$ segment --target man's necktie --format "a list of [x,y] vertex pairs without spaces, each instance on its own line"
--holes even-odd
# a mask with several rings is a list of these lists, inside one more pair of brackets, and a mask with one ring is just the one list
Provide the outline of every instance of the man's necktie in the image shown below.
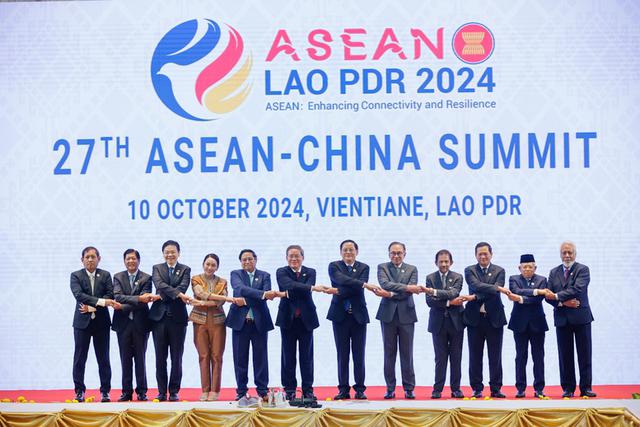
[[486,268],[482,268],[483,275],[486,275],[487,274],[487,270],[489,269]]
[[570,269],[569,268],[565,268],[564,271],[564,278],[565,282],[568,280],[569,274]]
[[446,285],[446,276],[445,274],[441,274],[441,277],[442,289],[445,289]]
[[[89,276],[90,280],[91,294],[94,295],[95,293],[95,274],[90,274]],[[95,312],[92,312],[91,315],[91,319],[95,319]]]
[[174,273],[174,267],[169,267],[169,274],[171,277]]
[[[253,310],[250,308],[249,307],[246,318],[252,320],[254,319]],[[254,281],[254,273],[248,273],[250,285],[250,287],[253,287]]]
[[[133,291],[135,280],[135,275],[131,275],[130,273],[129,277],[130,285],[133,295]],[[129,319],[133,320],[133,312],[131,311],[128,316],[129,318]]]
[[[298,307],[297,306],[294,313],[294,317],[300,317],[301,315],[301,309]],[[297,271],[296,274],[296,280],[299,280],[301,276],[301,272],[299,271]]]

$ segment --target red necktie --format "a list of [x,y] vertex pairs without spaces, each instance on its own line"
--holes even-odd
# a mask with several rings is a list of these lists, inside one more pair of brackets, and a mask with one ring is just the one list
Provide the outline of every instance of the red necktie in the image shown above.
[[[294,315],[294,317],[300,317],[301,315],[301,310],[298,306],[295,310]],[[296,280],[299,280],[300,278],[300,271],[296,272]]]

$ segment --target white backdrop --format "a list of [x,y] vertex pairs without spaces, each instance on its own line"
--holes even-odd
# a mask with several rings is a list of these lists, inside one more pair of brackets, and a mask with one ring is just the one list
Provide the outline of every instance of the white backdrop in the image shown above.
[[[377,264],[387,260],[387,244],[394,239],[407,243],[407,262],[418,265],[420,282],[434,269],[433,254],[444,246],[453,252],[455,272],[474,262],[473,246],[482,239],[494,246],[494,262],[515,275],[520,253],[535,253],[541,275],[560,263],[558,246],[565,239],[576,241],[579,261],[591,267],[590,298],[593,312],[594,384],[639,383],[637,286],[632,280],[635,260],[639,258],[639,129],[638,51],[640,8],[636,2],[463,2],[359,2],[325,1],[302,5],[296,1],[173,2],[60,2],[0,4],[0,167],[4,172],[5,189],[0,194],[0,287],[0,389],[71,388],[73,298],[69,289],[69,272],[81,268],[80,250],[94,244],[102,253],[101,267],[114,273],[123,269],[122,252],[130,246],[141,250],[143,271],[161,261],[161,242],[174,238],[182,244],[181,260],[199,274],[204,253],[219,253],[223,278],[239,266],[238,251],[249,246],[259,254],[258,267],[271,273],[284,264],[285,246],[296,242],[306,248],[305,264],[318,270],[318,283],[328,283],[327,264],[339,257],[339,242],[349,237],[360,243],[360,260],[371,265],[373,281]],[[179,104],[208,121],[188,120],[167,107],[154,90],[150,65],[159,42],[173,27],[196,18],[204,30],[207,18],[221,26],[223,47],[232,26],[244,40],[239,64],[220,81],[250,91],[232,112],[212,113],[194,99],[195,77],[214,59],[223,57],[219,49],[197,62],[165,69]],[[422,197],[418,215],[322,215],[316,199],[334,197]],[[247,198],[250,218],[160,218],[157,209],[160,200]],[[330,321],[325,320],[330,296],[314,295],[322,325],[315,333],[315,385],[336,385],[336,358]],[[456,30],[470,21],[483,24],[493,36],[494,52],[479,65],[457,59],[452,42]],[[426,332],[428,312],[423,298],[419,296],[414,355],[418,385],[432,385],[434,369],[431,336]],[[340,75],[365,77],[363,69],[402,72],[404,91],[368,93],[359,81],[340,92]],[[367,385],[383,385],[381,328],[375,319],[368,327],[366,362]],[[302,200],[303,216],[283,217],[280,203],[277,218],[258,218],[259,198]],[[327,77],[327,87],[320,94],[302,93],[289,83],[290,93],[279,95],[294,69],[305,83],[308,74]],[[199,387],[197,360],[190,324],[185,347],[183,387]],[[482,196],[518,197],[520,208],[498,216],[493,208],[482,214]],[[280,338],[277,330],[269,334],[270,385],[280,385]],[[546,383],[559,382],[554,327],[546,341]],[[511,332],[505,330],[503,354],[504,384],[513,384],[515,351]],[[332,38],[318,54],[330,52],[325,60],[310,58],[307,35],[318,28]],[[265,147],[270,137],[274,148],[271,171],[258,158],[258,171],[253,171],[252,137]],[[554,140],[555,167],[530,155],[532,133],[542,153],[549,133]],[[389,135],[389,168],[377,159],[371,167],[370,134],[384,147],[385,135]],[[300,60],[280,51],[268,62],[269,50],[283,29]],[[447,215],[452,197],[459,201],[468,195],[475,201],[473,213]],[[224,359],[223,386],[234,386],[230,332]],[[161,142],[168,167],[148,167],[154,138]],[[442,51],[435,55],[420,41],[421,53],[416,55],[411,29],[418,29]],[[120,388],[120,368],[115,332],[110,346],[114,388]],[[359,110],[311,110],[309,102],[359,104]],[[495,101],[493,108],[446,108],[447,101]],[[362,102],[402,102],[421,108],[362,109]],[[106,149],[101,137],[128,137],[128,153],[118,156],[112,141]],[[345,136],[346,165],[335,155],[327,166],[327,135],[335,151]],[[477,170],[466,165],[465,152],[476,162],[481,154],[481,137],[486,139],[486,162]],[[87,387],[99,385],[94,355],[87,363]],[[149,219],[132,218],[130,201],[139,206],[149,201]],[[150,385],[155,385],[153,346],[151,340],[147,357]],[[173,146],[183,136],[193,143],[178,147],[193,158],[193,168]],[[499,147],[507,153],[511,142],[520,149],[509,161],[499,160]],[[87,148],[83,139],[95,139],[94,152],[81,174]],[[218,172],[202,171],[201,138],[209,154],[204,163]],[[373,320],[379,301],[368,292],[369,313]],[[425,87],[433,93],[417,93],[428,74],[427,67],[435,74]],[[494,87],[477,84],[489,68]],[[468,383],[466,337],[462,383]],[[233,75],[249,60],[249,76]],[[470,92],[458,92],[471,71]],[[294,110],[274,111],[275,102],[284,102]],[[318,147],[300,142],[307,135],[316,139]],[[316,170],[303,169],[315,159],[319,161]],[[275,320],[277,301],[268,305]],[[460,160],[450,169],[453,151]],[[550,307],[545,307],[548,322],[553,323]],[[239,151],[246,167],[238,167]]]

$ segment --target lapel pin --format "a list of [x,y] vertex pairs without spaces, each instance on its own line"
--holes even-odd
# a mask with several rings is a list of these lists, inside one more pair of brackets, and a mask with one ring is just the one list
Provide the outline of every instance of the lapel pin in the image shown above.
[[98,273],[97,272],[96,277],[100,277],[100,274]]
[[177,270],[175,271],[175,275],[177,275],[181,272],[178,270]]
[[490,273],[488,273],[488,276],[490,277],[493,275]]
[[401,273],[404,273],[405,271],[406,270],[401,270]]
[[139,283],[140,282],[136,281],[135,280],[134,285],[138,285]]
[[306,273],[303,273],[302,276],[305,277],[306,275]]
[[452,281],[452,279],[447,280],[449,281],[450,284]]
[[356,272],[356,269],[355,268],[351,271]]

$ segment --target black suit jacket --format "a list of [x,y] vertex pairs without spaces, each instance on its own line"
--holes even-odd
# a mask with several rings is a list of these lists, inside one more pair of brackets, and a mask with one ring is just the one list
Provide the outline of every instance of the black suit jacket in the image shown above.
[[113,299],[113,286],[111,276],[109,272],[101,269],[96,269],[95,274],[94,293],[91,289],[89,276],[85,269],[81,269],[70,274],[70,289],[76,300],[72,327],[80,329],[86,329],[91,321],[91,313],[81,313],[79,310],[81,304],[89,305],[96,308],[95,317],[94,321],[97,325],[108,328],[111,324],[110,314],[107,307],[96,306],[99,298]]
[[339,289],[339,293],[333,296],[326,319],[337,322],[342,322],[347,315],[345,308],[345,300],[349,300],[351,304],[354,318],[359,324],[366,324],[370,322],[366,303],[363,286],[369,279],[369,266],[363,263],[356,261],[351,269],[344,262],[342,260],[329,263],[328,271],[332,286]]
[[446,284],[442,283],[440,272],[436,271],[428,275],[426,279],[426,286],[430,288],[436,289],[436,296],[426,295],[426,304],[430,307],[428,331],[432,333],[439,333],[444,325],[445,315],[449,316],[454,326],[457,331],[463,331],[464,327],[462,316],[463,308],[461,305],[447,307],[447,302],[458,297],[462,289],[463,282],[463,278],[461,274],[451,271],[447,272]]
[[276,321],[275,325],[285,329],[289,329],[293,322],[296,309],[300,309],[300,316],[306,329],[310,331],[320,326],[315,305],[313,301],[311,287],[315,285],[316,281],[316,270],[302,265],[299,279],[289,266],[279,268],[276,272],[276,278],[280,291],[286,291],[289,297],[280,299]]
[[[551,270],[548,280],[548,288],[557,295],[558,300],[547,300],[547,302],[554,306],[554,326],[579,325],[590,323],[594,320],[590,308],[588,296],[588,286],[590,282],[590,273],[589,268],[585,265],[575,262],[569,271],[569,276],[567,281],[564,280],[564,270],[562,265],[558,266]],[[578,299],[580,303],[578,308],[560,307],[557,302],[563,302],[574,298]]]
[[543,289],[547,287],[547,280],[542,276],[534,274],[531,279],[531,287],[527,280],[521,274],[510,276],[509,281],[509,288],[511,292],[523,297],[523,303],[515,302],[512,310],[508,327],[515,332],[522,333],[526,331],[529,325],[533,332],[540,332],[547,331],[548,327],[542,304],[543,296],[534,296],[533,294],[535,289]]
[[[148,304],[143,302],[138,301],[138,296],[152,291],[152,279],[150,275],[139,270],[136,275],[133,288],[131,288],[128,271],[126,270],[115,274],[113,279],[115,300],[123,305],[121,310],[115,310],[114,312],[112,329],[117,332],[123,331],[126,327],[129,321],[133,321],[137,331],[142,332],[148,332],[150,329],[150,324],[148,316],[149,310]],[[133,313],[133,320],[129,319],[129,313]]]
[[491,325],[495,328],[499,328],[507,324],[506,318],[500,292],[497,289],[498,286],[502,287],[505,283],[505,269],[494,264],[490,264],[486,276],[482,271],[481,265],[477,264],[465,268],[465,279],[468,285],[470,294],[476,295],[476,300],[467,303],[463,313],[464,323],[469,326],[478,326],[480,319],[480,309],[483,303]]
[[186,306],[178,296],[182,291],[185,295],[190,284],[190,267],[179,263],[175,265],[173,274],[170,278],[168,266],[166,263],[153,265],[152,276],[152,280],[156,288],[156,293],[161,296],[161,300],[155,301],[152,306],[149,312],[149,319],[155,321],[160,321],[170,309],[173,321],[179,324],[187,325],[188,321],[188,316]]

